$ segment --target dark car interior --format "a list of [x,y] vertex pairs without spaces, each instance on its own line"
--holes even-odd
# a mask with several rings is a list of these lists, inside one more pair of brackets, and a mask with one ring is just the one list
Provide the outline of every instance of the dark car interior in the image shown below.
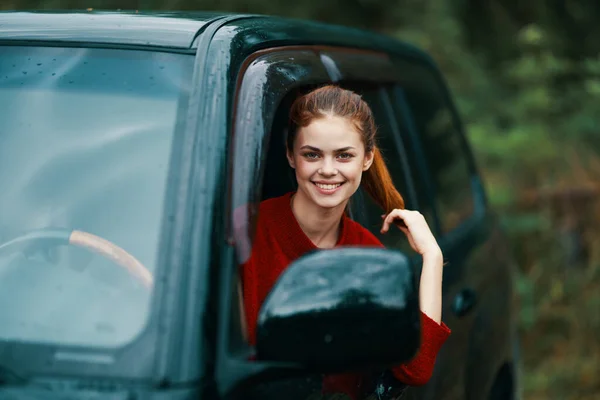
[[294,171],[289,165],[286,155],[286,139],[289,126],[289,111],[293,102],[297,96],[301,95],[301,91],[297,90],[289,93],[281,102],[275,114],[271,132],[265,165],[262,192],[262,200],[281,196],[288,192],[296,190],[297,186]]

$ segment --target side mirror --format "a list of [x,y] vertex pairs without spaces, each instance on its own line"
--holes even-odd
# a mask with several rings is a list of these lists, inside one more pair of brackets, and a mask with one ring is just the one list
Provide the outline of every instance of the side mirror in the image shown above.
[[256,350],[258,360],[294,363],[324,372],[341,372],[356,368],[391,366],[411,359],[416,353],[420,344],[420,317],[417,284],[408,259],[400,252],[377,248],[346,247],[314,252],[295,261],[284,271],[262,306],[258,317]]

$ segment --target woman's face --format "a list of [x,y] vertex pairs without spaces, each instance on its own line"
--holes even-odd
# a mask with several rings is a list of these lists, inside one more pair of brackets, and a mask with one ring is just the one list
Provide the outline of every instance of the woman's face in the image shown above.
[[349,119],[336,116],[328,116],[312,121],[309,125],[298,130],[294,145],[293,153],[287,154],[290,165],[295,171],[298,184],[298,194],[303,195],[306,199],[323,208],[332,208],[345,204],[358,188],[361,182],[362,173],[371,166],[373,156],[372,152],[365,154],[365,148],[360,134]]

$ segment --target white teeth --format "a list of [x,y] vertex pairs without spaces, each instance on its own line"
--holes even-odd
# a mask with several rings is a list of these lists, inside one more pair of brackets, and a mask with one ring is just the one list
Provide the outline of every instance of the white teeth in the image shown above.
[[341,184],[342,183],[336,184],[326,184],[314,183],[320,188],[326,190],[332,190],[340,186]]

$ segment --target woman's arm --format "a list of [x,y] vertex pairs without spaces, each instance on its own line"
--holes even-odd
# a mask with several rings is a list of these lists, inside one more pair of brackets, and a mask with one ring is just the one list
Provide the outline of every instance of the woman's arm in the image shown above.
[[395,378],[404,383],[411,386],[420,386],[426,384],[431,377],[435,363],[437,353],[450,334],[450,329],[441,321],[442,303],[443,254],[441,250],[429,228],[423,216],[419,212],[407,210],[395,209],[386,216],[382,216],[384,222],[381,230],[382,234],[388,231],[390,224],[394,223],[405,233],[412,248],[423,257],[423,262],[420,281],[419,298],[421,313],[421,345],[416,355],[410,362],[392,368],[392,372]]
[[441,324],[442,296],[443,259],[441,250],[423,254],[423,262],[420,281],[419,298],[420,307],[421,311],[434,321]]
[[443,259],[442,252],[435,238],[431,232],[422,214],[416,211],[401,209],[395,209],[387,215],[382,216],[383,220],[382,233],[386,233],[389,229],[390,224],[394,223],[405,233],[412,248],[423,257],[423,262],[420,281],[419,296],[420,309],[426,315],[439,324],[441,323],[442,297]]

